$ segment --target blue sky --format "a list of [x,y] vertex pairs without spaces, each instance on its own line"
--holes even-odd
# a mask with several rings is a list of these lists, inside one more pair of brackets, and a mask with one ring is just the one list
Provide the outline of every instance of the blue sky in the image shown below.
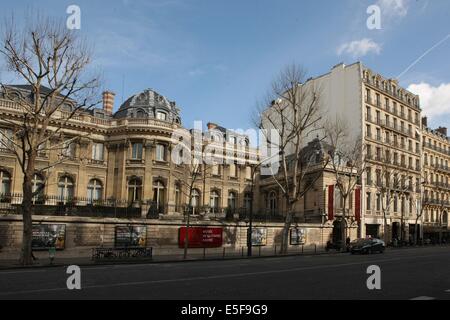
[[[19,19],[28,9],[40,9],[46,14],[66,19],[67,5],[76,4],[81,8],[81,32],[94,46],[95,66],[103,71],[105,88],[116,92],[116,108],[129,96],[146,88],[152,88],[174,101],[182,108],[183,124],[192,128],[194,120],[213,121],[229,128],[248,128],[251,124],[251,115],[257,100],[264,96],[274,75],[285,65],[294,62],[303,65],[311,76],[321,75],[339,62],[350,63],[360,60],[374,70],[388,77],[396,77],[427,50],[450,34],[450,0],[369,0],[311,1],[289,0],[148,0],[144,1],[122,0],[115,1],[83,0],[40,0],[38,8],[35,1],[20,0],[3,2],[1,16],[13,10]],[[450,126],[450,37],[420,61],[399,79],[402,85],[421,94],[424,110],[431,116],[431,126]],[[381,10],[381,30],[369,30],[366,25],[368,6],[377,4]]]

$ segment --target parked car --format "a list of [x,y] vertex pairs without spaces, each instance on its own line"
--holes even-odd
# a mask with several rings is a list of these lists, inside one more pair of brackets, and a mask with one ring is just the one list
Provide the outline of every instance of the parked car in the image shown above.
[[351,254],[357,254],[355,253],[365,254],[369,254],[377,252],[382,253],[383,253],[385,249],[385,242],[379,239],[357,239],[351,243],[350,250]]

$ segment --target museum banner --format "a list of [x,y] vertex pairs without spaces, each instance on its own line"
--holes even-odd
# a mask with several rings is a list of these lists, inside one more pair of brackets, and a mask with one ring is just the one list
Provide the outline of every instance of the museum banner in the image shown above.
[[[203,227],[190,227],[188,233],[188,248],[212,248],[221,247],[223,243],[223,228]],[[179,230],[179,247],[184,249],[185,243],[187,228],[182,226]]]

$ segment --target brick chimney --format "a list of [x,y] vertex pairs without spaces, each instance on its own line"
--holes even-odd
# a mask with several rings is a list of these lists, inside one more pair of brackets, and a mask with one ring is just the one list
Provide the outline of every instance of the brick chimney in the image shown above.
[[447,137],[447,128],[445,127],[440,127],[437,129],[435,130],[440,133],[445,137]]
[[422,126],[424,127],[428,127],[428,123],[426,115],[425,117],[422,117]]
[[115,93],[110,91],[104,91],[103,94],[103,109],[107,114],[111,115],[113,111],[114,103]]

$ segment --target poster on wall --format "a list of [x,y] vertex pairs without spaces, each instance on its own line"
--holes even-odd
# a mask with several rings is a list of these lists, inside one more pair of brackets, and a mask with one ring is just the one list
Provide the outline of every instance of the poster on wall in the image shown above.
[[65,243],[66,225],[60,224],[34,224],[32,227],[32,246],[33,250],[47,250],[50,248],[54,248],[57,250],[65,250]]
[[267,229],[265,228],[252,228],[252,232],[251,239],[252,246],[266,246],[267,244]]
[[306,229],[302,228],[294,228],[290,229],[290,244],[293,245],[302,245],[306,243]]
[[115,226],[115,247],[146,247],[146,243],[147,233],[146,226]]
[[[223,243],[223,228],[199,227],[190,227],[188,233],[188,248],[214,248],[221,247]],[[184,249],[187,229],[186,227],[181,227],[179,230],[179,247]]]

